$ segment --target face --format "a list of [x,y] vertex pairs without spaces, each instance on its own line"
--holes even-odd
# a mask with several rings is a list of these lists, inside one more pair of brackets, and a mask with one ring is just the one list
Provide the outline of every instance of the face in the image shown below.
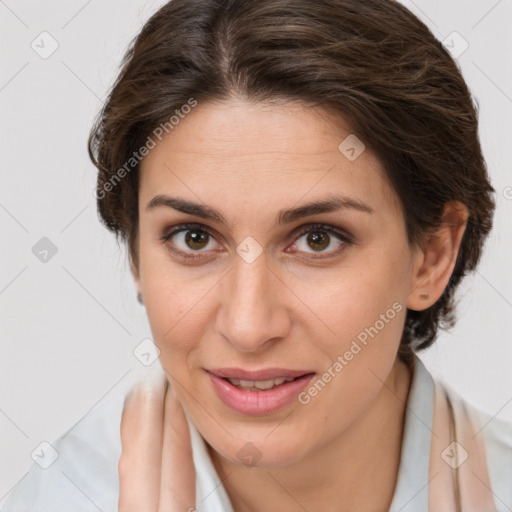
[[[375,156],[352,137],[349,127],[340,120],[335,123],[324,111],[290,103],[278,106],[233,101],[199,104],[148,154],[142,164],[139,191],[139,267],[134,276],[142,293],[155,343],[160,348],[160,361],[185,409],[203,437],[219,454],[236,463],[246,463],[247,456],[260,466],[287,465],[308,455],[352,426],[378,394],[394,366],[404,322],[415,256],[407,242],[404,219],[396,196]],[[250,382],[227,381],[225,377],[256,382],[265,390],[255,390]],[[279,384],[286,377],[296,380]]]

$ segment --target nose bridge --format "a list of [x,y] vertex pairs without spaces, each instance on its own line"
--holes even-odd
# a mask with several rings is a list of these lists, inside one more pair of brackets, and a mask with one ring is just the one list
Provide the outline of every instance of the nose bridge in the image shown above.
[[240,351],[255,351],[260,349],[268,340],[285,336],[289,327],[289,320],[284,305],[279,303],[279,294],[276,287],[282,285],[277,278],[267,266],[265,257],[263,253],[257,258],[249,263],[241,257],[235,257],[234,268],[229,274],[223,288],[224,295],[218,318],[218,326],[223,336]]

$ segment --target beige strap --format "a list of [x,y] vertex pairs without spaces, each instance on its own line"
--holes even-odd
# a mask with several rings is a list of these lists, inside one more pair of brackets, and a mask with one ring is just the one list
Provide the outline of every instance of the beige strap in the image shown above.
[[432,433],[429,473],[429,512],[497,512],[492,492],[487,464],[484,439],[479,422],[473,412],[469,411],[462,400],[454,394],[449,392],[442,383],[434,380],[434,415]]

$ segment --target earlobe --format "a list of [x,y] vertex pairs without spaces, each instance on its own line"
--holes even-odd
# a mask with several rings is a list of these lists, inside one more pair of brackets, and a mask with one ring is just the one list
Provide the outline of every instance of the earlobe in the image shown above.
[[419,311],[424,310],[433,305],[443,293],[453,272],[466,226],[469,214],[466,206],[458,201],[452,201],[445,204],[442,219],[442,223],[438,230],[427,237],[423,248],[417,248],[414,259],[414,265],[410,289],[407,301],[407,309]]
[[135,284],[137,295],[137,299],[141,304],[142,302],[141,286],[140,279],[140,274],[138,268],[132,263],[134,262],[130,262],[130,270]]

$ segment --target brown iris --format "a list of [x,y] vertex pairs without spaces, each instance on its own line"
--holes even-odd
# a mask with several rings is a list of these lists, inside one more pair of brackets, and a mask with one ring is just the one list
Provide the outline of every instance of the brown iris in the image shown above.
[[316,250],[317,249],[321,251],[325,249],[329,245],[330,241],[330,236],[324,232],[320,231],[311,231],[307,237],[307,241],[311,248]]
[[186,233],[185,240],[186,244],[192,249],[202,249],[207,245],[208,241],[209,234],[204,231],[194,230],[196,231],[189,231]]

